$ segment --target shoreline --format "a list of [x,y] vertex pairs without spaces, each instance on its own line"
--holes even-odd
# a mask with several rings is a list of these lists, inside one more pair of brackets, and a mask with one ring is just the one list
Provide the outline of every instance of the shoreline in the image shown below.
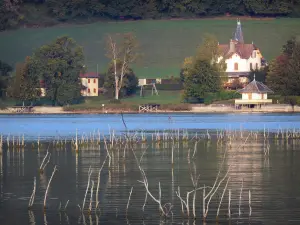
[[0,115],[16,115],[29,114],[40,115],[71,114],[105,114],[156,114],[184,114],[182,113],[191,114],[205,114],[209,113],[216,114],[225,114],[229,113],[244,114],[251,114],[262,113],[266,114],[279,113],[300,113],[300,106],[294,106],[294,108],[289,105],[280,104],[276,105],[272,105],[259,109],[237,109],[225,105],[217,106],[210,105],[206,106],[194,106],[189,110],[160,110],[149,112],[141,112],[134,110],[118,110],[116,109],[112,110],[106,109],[104,112],[102,109],[96,110],[78,110],[66,111],[61,107],[45,107],[37,106],[39,107],[34,107],[32,112],[16,112],[14,108],[9,108],[0,110]]

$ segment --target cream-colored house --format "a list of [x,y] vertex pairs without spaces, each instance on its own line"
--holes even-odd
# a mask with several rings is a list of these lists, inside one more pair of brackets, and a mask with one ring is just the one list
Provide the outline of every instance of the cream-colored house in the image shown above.
[[[81,95],[84,96],[98,96],[98,92],[99,88],[98,89],[99,76],[98,74],[93,72],[88,72],[90,73],[80,74],[79,77],[81,81],[82,88],[81,89]],[[45,97],[46,95],[46,87],[44,81],[40,81],[40,85],[41,97]]]
[[219,44],[219,49],[222,55],[217,61],[225,60],[226,66],[227,66],[226,71],[227,76],[228,74],[228,84],[232,83],[234,80],[238,80],[239,82],[244,84],[248,83],[248,76],[252,70],[259,69],[266,63],[261,53],[259,48],[255,45],[253,43],[249,44],[244,43],[244,39],[241,26],[241,23],[238,19],[237,23],[237,27],[233,39],[230,40],[229,44]]
[[84,96],[98,96],[98,88],[99,76],[97,73],[93,72],[89,72],[89,73],[80,74],[80,78],[82,86],[81,95]]
[[235,100],[235,104],[236,108],[239,108],[245,106],[253,108],[256,107],[260,107],[267,104],[272,104],[272,99],[268,99],[268,93],[273,93],[273,91],[265,85],[262,83],[255,80],[255,75],[254,78],[252,82],[247,85],[247,86],[240,90],[238,92],[242,94],[242,98],[241,99],[237,99]]

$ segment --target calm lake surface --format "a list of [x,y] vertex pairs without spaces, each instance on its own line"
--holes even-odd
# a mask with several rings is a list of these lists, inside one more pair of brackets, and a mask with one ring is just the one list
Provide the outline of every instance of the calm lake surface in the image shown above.
[[[149,131],[158,130],[187,129],[190,134],[188,141],[164,142],[151,141],[151,133],[145,143],[139,142],[131,145],[138,159],[143,155],[141,165],[147,177],[150,191],[157,199],[159,195],[158,189],[160,181],[162,204],[170,203],[173,207],[169,219],[160,219],[157,203],[148,197],[143,213],[145,194],[145,186],[141,183],[142,177],[136,160],[130,148],[123,143],[115,144],[113,148],[109,147],[112,159],[110,167],[107,159],[100,176],[99,204],[100,210],[95,211],[95,197],[99,170],[107,154],[104,143],[89,143],[80,147],[77,154],[70,142],[57,144],[52,141],[73,138],[77,129],[81,139],[83,134],[88,139],[91,132],[98,131],[107,135],[110,129],[120,133],[125,131],[121,115],[0,115],[0,132],[3,136],[3,152],[0,156],[0,224],[111,224],[145,224],[149,225],[168,224],[216,224],[216,213],[228,178],[230,178],[220,207],[219,224],[300,224],[300,139],[297,135],[293,138],[275,138],[271,135],[264,140],[263,133],[259,133],[257,138],[251,132],[267,130],[277,132],[278,129],[295,129],[297,133],[300,128],[300,114],[185,114],[129,115],[125,114],[124,118],[128,129]],[[179,185],[182,198],[186,199],[186,192],[194,190],[190,174],[200,175],[197,187],[206,186],[206,195],[214,184],[219,170],[221,171],[217,184],[224,176],[225,178],[211,200],[206,223],[202,222],[202,189],[197,191],[195,205],[197,220],[183,218],[180,201],[176,194]],[[91,179],[94,183],[91,214],[81,213],[77,204],[82,205],[88,182],[89,167],[92,169]],[[217,141],[215,129],[237,129],[231,140],[225,139]],[[44,214],[43,207],[44,195],[55,164],[58,169],[54,176],[50,186],[47,201],[47,209]],[[25,139],[25,147],[12,146],[12,136],[24,135]],[[36,194],[32,210],[28,211],[28,203],[32,193],[34,176],[36,179]],[[38,170],[48,149],[51,154],[49,162],[42,174]],[[231,192],[231,221],[228,217],[229,188]],[[130,191],[133,186],[132,193],[126,219],[126,208]],[[91,194],[89,189],[86,200],[85,209],[89,207]],[[69,203],[65,212],[59,212],[60,201],[63,208],[69,199]],[[197,139],[191,134],[196,130],[204,134]],[[46,139],[38,149],[37,142],[38,136]],[[192,216],[193,194],[191,194],[189,202]],[[251,194],[251,217],[249,203],[249,189]],[[210,129],[211,139],[204,135]],[[175,163],[172,166],[172,147]],[[7,143],[7,136],[9,136],[9,147]]]
[[[289,114],[260,114],[247,113],[243,114],[124,114],[124,119],[129,130],[154,130],[177,129],[227,129],[259,130],[268,129],[271,131],[275,131],[279,129],[287,129],[300,128],[300,114],[295,113]],[[104,115],[0,115],[0,134],[7,135],[21,135],[25,134],[27,138],[37,138],[39,135],[41,138],[68,137],[74,136],[77,128],[78,133],[88,133],[99,130],[101,133],[108,134],[110,129],[119,132],[125,131],[122,119],[121,114],[106,114]]]

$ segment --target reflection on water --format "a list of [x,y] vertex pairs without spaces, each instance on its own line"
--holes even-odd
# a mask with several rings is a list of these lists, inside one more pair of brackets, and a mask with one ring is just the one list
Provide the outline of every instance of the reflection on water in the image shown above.
[[[4,150],[0,158],[0,224],[126,224],[197,224],[191,219],[189,220],[182,215],[181,203],[175,192],[180,187],[181,194],[185,199],[187,192],[193,190],[191,175],[195,178],[199,175],[198,187],[206,186],[206,195],[214,184],[218,172],[221,167],[220,178],[224,177],[229,168],[228,176],[230,181],[223,197],[220,209],[219,224],[241,223],[262,224],[285,224],[289,221],[299,221],[300,180],[299,149],[300,139],[264,139],[261,135],[257,138],[251,138],[245,142],[245,138],[234,138],[230,141],[218,141],[214,138],[202,140],[194,140],[175,142],[157,142],[151,141],[133,144],[138,160],[142,157],[141,166],[145,172],[149,185],[149,189],[155,198],[159,197],[159,182],[161,186],[161,199],[163,204],[169,204],[173,206],[169,218],[165,219],[159,216],[158,204],[149,197],[145,200],[146,193],[145,188],[138,180],[142,180],[141,173],[137,166],[137,162],[129,147],[124,143],[116,144],[114,150],[110,152],[111,156],[111,164],[109,168],[109,157],[100,175],[99,202],[99,208],[95,210],[98,172],[107,154],[104,143],[100,145],[93,143],[88,143],[76,153],[71,147],[70,142],[66,145],[50,145],[51,158],[43,174],[38,171],[47,151],[48,143],[43,143],[39,148],[28,142],[24,148],[18,148],[4,145]],[[209,204],[208,218],[203,224],[216,224],[216,214],[227,179],[225,179]],[[202,189],[196,193],[195,208],[198,225],[202,218]],[[79,204],[82,209],[82,203],[87,189],[89,168],[92,169],[91,179],[94,183],[93,195],[91,198],[90,186],[87,194],[84,213],[80,213]],[[43,199],[54,165],[58,165],[58,170],[53,178],[48,194],[47,205],[47,210],[43,213]],[[37,177],[37,187],[35,201],[31,210],[27,209],[29,199],[32,192],[33,177]],[[128,210],[128,215],[126,218],[126,209],[130,191],[133,186],[133,190]],[[231,223],[228,218],[229,196],[229,189],[231,193],[230,203]],[[192,216],[193,194],[190,194],[190,213]],[[86,213],[92,197],[92,213]],[[62,210],[68,201],[68,205],[64,211]],[[249,191],[252,199],[249,204]],[[172,147],[174,148],[172,165]]]

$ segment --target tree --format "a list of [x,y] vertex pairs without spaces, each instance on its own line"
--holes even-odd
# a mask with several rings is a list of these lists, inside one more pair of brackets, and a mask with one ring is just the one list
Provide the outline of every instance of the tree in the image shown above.
[[112,72],[114,76],[115,99],[118,100],[119,98],[119,93],[123,85],[123,80],[126,73],[128,74],[129,66],[133,64],[137,59],[138,54],[137,53],[138,43],[136,37],[131,33],[124,33],[126,34],[111,36],[113,35],[108,35],[107,40],[107,57],[110,59],[113,66],[113,70]]
[[241,83],[239,79],[234,79],[230,85],[230,87],[232,90],[236,90],[241,89],[243,88],[243,84]]
[[80,72],[83,72],[84,68],[84,58],[83,51],[82,47],[77,44],[72,38],[65,36],[58,38],[51,43],[43,46],[38,49],[34,54],[32,58],[32,62],[33,66],[32,70],[41,77],[45,84],[46,88],[46,96],[51,100],[53,105],[60,105],[69,104],[80,99],[81,81],[80,83],[79,76]]
[[218,46],[218,42],[217,38],[213,35],[209,34],[204,34],[201,45],[197,48],[197,52],[196,57],[197,59],[201,59],[208,60],[216,63],[221,55],[221,53]]
[[216,65],[214,64],[210,64],[212,63],[207,60],[199,59],[194,62],[194,63],[192,68],[188,70],[186,75],[184,79],[184,87],[183,98],[187,101],[189,102],[189,99],[193,99],[194,98],[199,99],[204,98],[205,94],[208,93],[218,92],[220,89],[220,77],[218,69]]
[[260,82],[265,83],[266,83],[266,77],[269,70],[269,68],[270,67],[266,66],[260,69],[256,69],[251,71],[249,75],[249,79],[251,82],[254,78],[254,74],[255,75],[255,79]]
[[[129,96],[135,94],[138,86],[138,79],[135,74],[131,68],[128,68],[127,72],[126,73],[123,78],[122,86],[120,90],[119,97]],[[114,97],[115,95],[115,89],[116,91],[115,84],[114,69],[114,65],[111,65],[108,70],[107,74],[105,76],[104,87],[109,90],[109,94],[110,92]],[[123,66],[119,62],[117,66],[119,67]]]
[[12,67],[8,64],[0,60],[0,98],[3,98],[5,96],[5,92],[8,86],[10,78],[10,72],[12,71]]
[[288,43],[283,46],[283,50],[281,55],[271,62],[267,76],[267,82],[268,86],[276,92],[284,96],[295,95],[300,95],[300,42],[295,39],[296,38],[292,38],[286,42]]
[[184,60],[180,73],[180,79],[182,83],[184,83],[184,79],[188,72],[192,67],[193,66],[193,62],[194,58],[192,57],[186,57]]
[[218,43],[216,38],[212,35],[206,34],[203,39],[202,44],[198,48],[195,56],[185,58],[181,71],[181,78],[184,82],[184,87],[183,98],[187,101],[192,98],[199,99],[204,97],[206,93],[218,92],[221,87],[221,75],[224,70],[225,63],[223,63],[223,59],[220,60],[221,53],[218,48]]
[[18,24],[21,18],[20,15],[20,6],[22,2],[21,0],[0,0],[0,30],[3,30],[14,27]]
[[202,44],[198,47],[196,55],[196,59],[205,60],[207,60],[214,64],[219,72],[222,79],[222,82],[226,81],[228,78],[225,72],[226,70],[226,66],[225,59],[222,54],[223,54],[219,48],[218,40],[217,39],[214,35],[209,34],[205,34],[202,41]]
[[24,63],[18,63],[16,66],[16,73],[10,87],[8,92],[10,96],[16,99],[23,101],[31,101],[31,102],[35,100],[39,97],[41,93],[39,85],[39,78],[38,74],[36,74],[33,68],[32,59],[33,58],[27,57],[26,58]]

